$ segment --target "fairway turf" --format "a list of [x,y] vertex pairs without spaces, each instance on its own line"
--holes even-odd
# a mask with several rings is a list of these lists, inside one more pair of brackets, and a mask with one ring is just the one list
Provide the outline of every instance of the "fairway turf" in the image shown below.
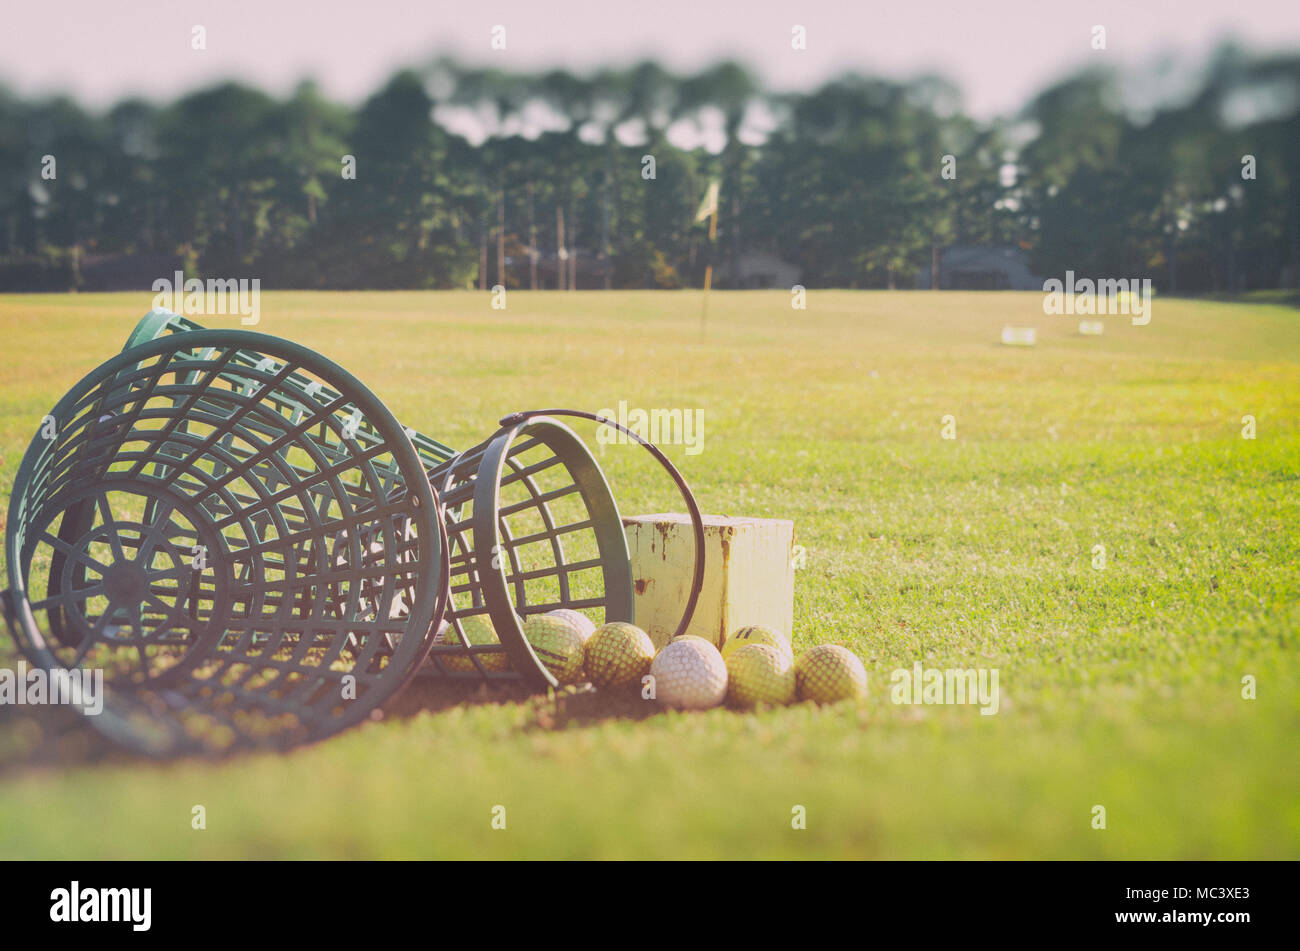
[[[853,649],[867,665],[870,694],[860,705],[645,716],[641,704],[501,696],[455,704],[423,685],[402,697],[384,720],[288,755],[152,765],[117,755],[87,763],[74,734],[56,759],[27,753],[29,726],[0,719],[0,857],[467,857],[1300,858],[1300,659],[1300,311],[1279,305],[1156,299],[1149,327],[1108,317],[1103,338],[1076,336],[1076,319],[1043,316],[1041,294],[810,291],[807,311],[792,311],[787,292],[713,293],[704,329],[698,292],[511,293],[505,312],[475,293],[264,293],[258,330],[317,349],[367,383],[401,421],[460,449],[484,439],[506,412],[534,407],[703,409],[703,453],[665,447],[710,514],[792,518],[807,561],[796,574],[794,652],[828,641]],[[83,375],[118,351],[151,294],[0,296],[0,491],[6,503],[20,458],[45,413]],[[929,668],[997,667],[1001,708],[894,705],[888,674],[917,660]],[[625,445],[596,451],[625,514],[681,509],[670,484],[646,453]],[[1038,327],[1037,348],[1000,347],[1003,324]],[[207,830],[191,830],[193,806],[206,807]],[[507,807],[507,830],[490,826],[495,805]],[[791,829],[793,807],[806,807],[807,830]],[[1245,414],[1257,419],[1257,439],[1240,437]],[[944,416],[955,416],[956,440],[940,439]],[[237,318],[195,318],[211,327],[239,327]],[[1241,698],[1245,675],[1256,678],[1257,700]],[[1095,805],[1106,807],[1106,829],[1091,827]],[[1093,569],[1095,545],[1105,545],[1106,569]],[[0,667],[16,661],[5,637]]]

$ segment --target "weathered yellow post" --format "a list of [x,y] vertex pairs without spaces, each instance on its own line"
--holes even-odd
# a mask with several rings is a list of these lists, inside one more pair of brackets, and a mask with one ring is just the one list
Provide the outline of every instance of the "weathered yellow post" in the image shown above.
[[[700,598],[686,633],[701,636],[720,647],[728,634],[747,624],[765,625],[791,637],[793,614],[793,521],[705,515],[706,571]],[[666,643],[676,627],[692,583],[694,542],[690,517],[683,514],[652,514],[623,518],[631,558],[635,623],[649,633],[657,648]]]

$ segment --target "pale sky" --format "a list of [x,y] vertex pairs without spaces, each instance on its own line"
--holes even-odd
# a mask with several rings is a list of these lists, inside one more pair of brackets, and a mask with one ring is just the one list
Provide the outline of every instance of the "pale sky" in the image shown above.
[[[375,90],[397,67],[422,64],[439,51],[509,70],[562,67],[581,72],[602,65],[623,65],[647,55],[678,71],[697,68],[723,55],[735,55],[777,89],[805,89],[846,69],[899,79],[937,70],[962,87],[967,110],[981,118],[1014,112],[1038,88],[1080,66],[1100,62],[1139,68],[1172,51],[1193,64],[1229,35],[1251,50],[1300,49],[1300,3],[1290,0],[1006,0],[783,2],[776,0],[476,0],[468,3],[433,0],[63,0],[46,3],[0,0],[0,80],[22,94],[66,92],[95,107],[134,93],[162,101],[216,79],[233,78],[282,94],[304,77],[314,77],[329,96],[354,104]],[[1099,53],[1089,48],[1093,25],[1106,26],[1108,50]],[[808,50],[791,50],[791,27],[807,27]],[[207,50],[191,50],[191,30],[196,23],[206,28]],[[491,31],[497,23],[506,27],[506,51],[490,49]]]

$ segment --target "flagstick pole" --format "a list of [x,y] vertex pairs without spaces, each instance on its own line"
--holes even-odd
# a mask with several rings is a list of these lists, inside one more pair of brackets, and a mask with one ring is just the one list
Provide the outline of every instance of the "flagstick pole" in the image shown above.
[[717,209],[716,204],[710,216],[709,241],[709,252],[710,260],[706,267],[704,279],[704,288],[701,329],[702,335],[706,333],[708,312],[709,294],[711,286],[713,266],[712,261],[713,246],[716,236]]

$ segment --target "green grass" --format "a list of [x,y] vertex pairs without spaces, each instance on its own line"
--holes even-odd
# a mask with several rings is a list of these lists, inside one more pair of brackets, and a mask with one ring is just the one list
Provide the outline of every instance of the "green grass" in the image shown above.
[[[1102,339],[1075,336],[1073,320],[1042,316],[1040,294],[813,292],[803,313],[781,292],[713,294],[707,334],[701,334],[699,293],[511,294],[504,313],[470,293],[266,293],[259,329],[318,349],[363,379],[403,421],[459,448],[484,438],[506,411],[545,406],[702,408],[704,453],[669,449],[709,513],[792,518],[808,561],[796,577],[796,651],[827,640],[853,648],[867,663],[872,693],[860,706],[652,715],[508,696],[456,704],[423,688],[404,696],[385,720],[291,755],[152,765],[114,756],[88,763],[76,734],[59,740],[54,753],[29,752],[32,723],[0,720],[0,857],[630,857],[1300,858],[1300,661],[1300,313],[1279,304],[1157,299],[1149,327],[1109,319]],[[119,349],[150,295],[0,296],[0,491],[7,498],[19,460],[42,416],[81,375]],[[928,667],[998,667],[1003,699],[996,717],[969,707],[905,707],[889,702],[888,672],[919,659]],[[681,508],[646,454],[612,446],[600,457],[625,513]],[[1036,349],[999,347],[1003,323],[1038,326]],[[192,805],[206,806],[208,830],[190,830]],[[1241,677],[1257,677],[1258,700],[1241,699]],[[957,440],[940,439],[941,417],[956,416]],[[807,830],[791,830],[793,806],[807,807]],[[491,829],[491,809],[507,806],[507,830]],[[1090,828],[1093,805],[1107,807],[1107,829]],[[1245,414],[1257,417],[1258,439],[1240,438]],[[1095,544],[1106,545],[1107,569],[1091,568]]]

